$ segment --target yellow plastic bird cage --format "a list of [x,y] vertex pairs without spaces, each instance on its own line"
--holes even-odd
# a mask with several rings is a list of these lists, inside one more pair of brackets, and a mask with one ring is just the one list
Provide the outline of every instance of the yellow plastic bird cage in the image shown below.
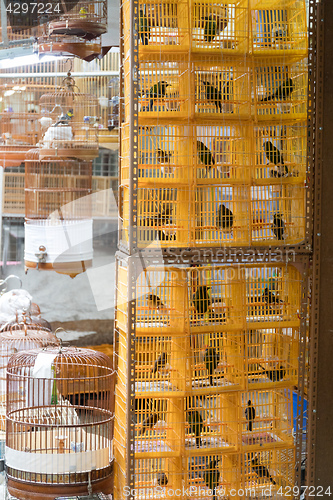
[[267,328],[272,327],[298,327],[300,323],[301,280],[301,276],[298,270],[292,265],[285,266],[281,265],[271,266],[258,265],[257,267],[248,267],[244,269],[245,274],[244,278],[246,289],[246,309],[247,307],[246,319],[248,326]]
[[295,454],[294,447],[286,447],[273,449],[264,451],[259,446],[257,449],[244,454],[244,470],[243,483],[246,490],[251,491],[253,496],[272,496],[276,495],[278,491],[288,491],[288,487],[292,489],[295,483]]
[[153,1],[139,2],[138,30],[140,58],[155,57],[160,54],[173,52],[174,53],[184,52],[189,50],[189,37],[188,6],[187,1],[174,1],[166,0],[159,2]]
[[35,349],[15,354],[9,361],[7,369],[8,393],[6,418],[7,428],[7,444],[6,459],[8,479],[8,489],[10,494],[22,499],[30,499],[32,494],[38,499],[52,499],[62,494],[78,495],[95,490],[108,494],[112,491],[112,442],[114,374],[109,357],[94,350],[68,347],[50,347],[43,349]]
[[293,446],[294,442],[293,431],[293,407],[292,398],[293,392],[289,389],[270,389],[268,390],[252,390],[246,393],[241,394],[239,403],[241,411],[242,447],[243,451],[250,451],[260,446],[261,450],[268,450],[276,446],[280,446],[282,441],[285,446]]
[[222,3],[212,0],[208,1],[196,1],[191,4],[191,29],[192,51],[196,54],[204,55],[211,54],[228,54],[232,55],[245,54],[248,50],[248,0],[243,0],[227,1]]
[[307,90],[308,84],[307,59],[295,60],[286,58],[282,59],[283,60],[274,58],[254,60],[254,85],[256,108],[256,114],[259,121],[269,121],[269,120],[281,122],[292,119],[297,120],[306,119],[307,115]]
[[39,146],[39,154],[41,159],[48,156],[71,157],[87,160],[91,160],[98,156],[98,142],[97,129],[100,112],[97,98],[91,95],[81,93],[70,75],[70,70],[67,77],[63,80],[62,87],[56,90],[52,93],[43,95],[40,100],[40,111],[42,115]]
[[306,3],[302,0],[250,0],[251,16],[251,32],[252,52],[256,55],[267,55],[271,56],[278,55],[282,56],[297,55],[299,56],[306,55],[307,45]]
[[297,385],[298,371],[299,340],[300,334],[298,328],[263,328],[255,330],[249,328],[246,333],[247,345],[247,367],[246,367],[248,383],[248,388],[256,387],[267,388],[271,388],[277,386],[288,386]]
[[291,121],[254,127],[254,141],[255,153],[253,177],[255,184],[261,183],[266,185],[273,181],[277,181],[282,184],[292,184],[303,185],[306,178],[306,154],[307,122],[289,120]]
[[91,265],[92,261],[92,227],[91,202],[92,162],[77,159],[60,157],[45,157],[40,161],[39,156],[39,150],[32,150],[27,154],[25,192],[26,196],[25,209],[26,214],[25,231],[25,263],[26,269],[33,268],[51,270],[75,276]]

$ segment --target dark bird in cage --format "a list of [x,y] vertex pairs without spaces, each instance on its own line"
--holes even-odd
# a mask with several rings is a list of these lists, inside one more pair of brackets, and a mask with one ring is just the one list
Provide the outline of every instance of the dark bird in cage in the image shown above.
[[205,165],[207,174],[211,167],[215,165],[215,160],[213,155],[209,148],[202,142],[201,141],[197,141],[197,151],[198,157],[201,163]]
[[145,16],[142,10],[140,10],[139,15],[139,34],[141,39],[141,43],[144,45],[148,45],[150,37],[150,27],[148,18]]
[[211,305],[211,299],[209,295],[209,293],[210,287],[208,287],[204,285],[200,286],[199,286],[195,293],[193,295],[192,299],[194,307],[198,314],[202,315],[206,313]]
[[271,170],[271,177],[283,177],[288,175],[288,169],[284,162],[283,157],[281,153],[277,147],[275,147],[271,141],[265,141],[265,153],[266,157],[269,162],[274,164],[277,168],[277,170]]
[[245,410],[245,416],[248,422],[247,427],[248,430],[251,431],[253,430],[253,422],[255,418],[256,414],[254,406],[252,404],[251,400],[248,400],[247,407]]
[[217,349],[212,347],[208,347],[205,352],[204,357],[204,361],[206,369],[208,373],[209,383],[212,387],[213,383],[213,375],[219,363],[220,359],[219,353],[218,353]]
[[207,100],[207,101],[214,102],[216,107],[217,112],[222,112],[222,95],[220,91],[215,87],[210,84],[209,82],[205,81],[206,82],[202,82],[205,88],[205,96]]
[[291,78],[287,78],[273,93],[261,99],[261,102],[267,102],[273,100],[284,100],[288,98],[292,93],[294,89],[294,84]]
[[272,483],[273,485],[277,485],[275,481],[270,474],[268,469],[263,465],[259,463],[258,457],[254,457],[251,462],[252,462],[252,470],[256,473],[259,478],[265,478],[269,479]]
[[201,434],[204,427],[203,419],[202,418],[198,410],[194,410],[192,411],[187,412],[187,420],[190,427],[191,433],[195,435],[195,439],[196,445],[197,448],[201,447]]
[[217,488],[219,483],[220,478],[220,474],[218,468],[218,464],[219,460],[215,458],[211,460],[210,460],[209,464],[204,473],[204,480],[207,486],[211,491],[212,489],[213,495],[212,500],[217,500],[216,491]]
[[284,240],[285,238],[284,234],[285,224],[283,220],[281,214],[277,213],[273,215],[272,230],[275,236],[278,240]]
[[167,87],[171,85],[164,81],[160,81],[156,84],[155,84],[150,88],[149,93],[150,101],[149,106],[149,110],[152,111],[154,103],[154,100],[163,99],[165,98]]
[[205,20],[204,31],[204,40],[208,42],[209,43],[213,40],[218,33],[217,32],[217,25],[216,21],[213,17],[212,15],[208,16],[207,16],[203,19]]
[[153,429],[159,419],[159,417],[157,413],[152,413],[143,421],[142,426],[140,430],[139,435],[145,434],[144,433],[148,430]]
[[171,157],[171,152],[167,152],[162,150],[163,149],[157,149],[157,159],[158,163],[170,163]]
[[270,306],[275,306],[279,304],[283,304],[283,301],[276,297],[276,295],[267,288],[269,287],[266,287],[263,294],[262,299]]
[[73,116],[73,110],[71,107],[66,114],[62,114],[59,119],[54,125],[54,126],[63,125],[67,125],[70,120],[72,120]]
[[284,377],[286,373],[286,371],[282,364],[280,365],[278,369],[272,370],[266,370],[263,366],[259,365],[260,368],[264,370],[264,372],[272,382],[281,381]]
[[160,486],[166,486],[168,484],[168,480],[167,475],[163,472],[158,472],[156,478],[157,484]]
[[159,355],[159,356],[155,361],[154,365],[152,369],[153,374],[157,373],[157,372],[166,367],[167,361],[167,354],[164,352]]
[[147,297],[146,295],[148,305],[150,308],[159,310],[164,308],[165,307],[159,296],[152,294],[147,294]]
[[217,213],[216,222],[216,227],[218,228],[227,229],[231,230],[233,225],[234,219],[234,217],[232,211],[223,204],[221,204],[218,209]]

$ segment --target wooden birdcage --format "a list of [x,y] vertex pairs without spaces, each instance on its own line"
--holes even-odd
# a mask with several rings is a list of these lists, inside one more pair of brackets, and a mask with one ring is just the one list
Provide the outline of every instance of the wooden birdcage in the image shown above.
[[57,35],[72,37],[77,37],[84,40],[92,40],[107,32],[107,0],[94,0],[94,2],[90,2],[86,0],[80,0],[79,2],[75,1],[67,1],[65,7],[65,11],[61,13],[61,15],[48,23],[48,31],[50,36]]
[[63,81],[61,88],[57,89],[52,93],[44,94],[40,100],[41,125],[39,147],[39,155],[41,159],[48,156],[69,157],[79,158],[89,160],[98,156],[98,123],[100,116],[100,112],[97,98],[95,96],[81,93],[72,77],[70,76],[70,70],[67,77]]
[[113,467],[112,441],[114,374],[110,358],[103,354],[92,350],[61,346],[27,351],[13,355],[7,367],[7,446],[6,459],[9,493],[21,499],[30,499],[32,494],[35,499],[54,499],[59,496],[86,494],[97,491],[109,494],[112,490],[112,471]]
[[17,321],[11,322],[3,326],[0,333],[0,343],[1,347],[0,362],[0,428],[5,431],[6,386],[6,371],[9,360],[14,353],[20,352],[28,349],[41,348],[51,345],[56,345],[60,343],[55,335],[47,328],[33,323],[27,317],[23,317],[21,321]]
[[73,158],[55,157],[46,157],[39,159],[39,149],[29,151],[26,161],[25,188],[26,199],[25,248],[25,268],[49,269],[75,276],[91,265],[92,255],[92,229],[91,204],[92,162]]

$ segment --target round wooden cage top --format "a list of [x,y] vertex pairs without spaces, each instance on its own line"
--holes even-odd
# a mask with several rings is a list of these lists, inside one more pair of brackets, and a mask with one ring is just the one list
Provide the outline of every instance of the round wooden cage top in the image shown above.
[[57,380],[72,378],[82,378],[82,384],[84,384],[83,375],[86,380],[90,378],[103,378],[113,376],[114,372],[111,359],[103,353],[90,349],[67,346],[59,345],[61,346],[48,346],[42,349],[33,349],[17,353],[12,356],[7,367],[7,372],[18,374],[35,365],[36,358],[40,353],[55,355],[53,363],[57,371]]
[[0,339],[11,339],[20,338],[23,336],[29,335],[34,332],[37,332],[37,334],[44,337],[51,333],[53,338],[55,339],[55,342],[58,346],[59,342],[56,336],[52,332],[52,328],[50,324],[45,320],[41,318],[35,316],[23,314],[21,315],[17,315],[16,319],[11,320],[0,326]]

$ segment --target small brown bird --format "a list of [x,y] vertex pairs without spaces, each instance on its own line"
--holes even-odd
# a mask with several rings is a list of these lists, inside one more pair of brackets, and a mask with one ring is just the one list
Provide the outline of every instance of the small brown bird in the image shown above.
[[148,305],[150,308],[159,310],[165,308],[165,307],[160,298],[159,297],[159,296],[152,294],[147,294],[146,298],[147,298]]
[[171,152],[167,152],[159,148],[157,150],[157,161],[160,163],[170,163],[171,156]]

